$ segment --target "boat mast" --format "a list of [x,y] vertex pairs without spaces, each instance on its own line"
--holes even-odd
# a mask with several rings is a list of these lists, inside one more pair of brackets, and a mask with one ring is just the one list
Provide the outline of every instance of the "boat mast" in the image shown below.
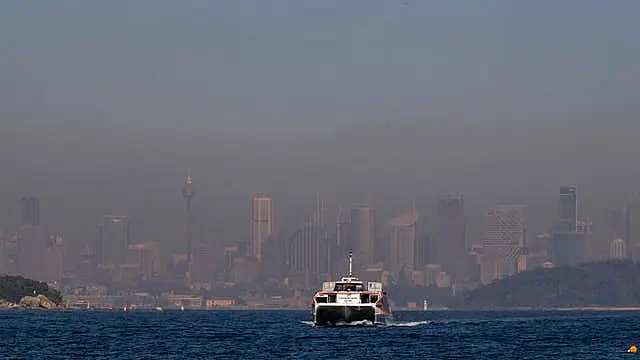
[[352,251],[349,251],[349,271],[348,276],[351,277],[352,277]]

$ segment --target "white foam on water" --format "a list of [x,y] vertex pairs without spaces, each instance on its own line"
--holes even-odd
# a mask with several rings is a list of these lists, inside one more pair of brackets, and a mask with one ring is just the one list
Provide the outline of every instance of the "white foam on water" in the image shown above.
[[[414,327],[424,325],[432,324],[434,321],[417,321],[401,322],[397,322],[392,320],[382,325],[377,325],[382,327]],[[370,321],[366,320],[361,321],[346,323],[342,322],[340,323],[336,323],[335,326],[347,326],[345,327],[354,326],[372,326],[370,327],[377,326]],[[314,326],[313,321],[301,321],[301,323],[310,326]]]
[[363,321],[348,322],[350,323],[342,322],[336,323],[336,326],[374,326],[374,323],[368,320],[361,320]]
[[432,321],[428,321],[424,320],[426,321],[420,321],[400,322],[390,321],[384,326],[393,327],[413,327],[417,326],[426,325],[433,323]]

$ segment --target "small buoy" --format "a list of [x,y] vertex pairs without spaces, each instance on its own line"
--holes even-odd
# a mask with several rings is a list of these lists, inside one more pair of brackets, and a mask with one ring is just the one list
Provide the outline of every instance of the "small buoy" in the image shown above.
[[628,348],[627,352],[631,353],[635,353],[639,350],[638,349],[635,345],[631,345],[629,349]]

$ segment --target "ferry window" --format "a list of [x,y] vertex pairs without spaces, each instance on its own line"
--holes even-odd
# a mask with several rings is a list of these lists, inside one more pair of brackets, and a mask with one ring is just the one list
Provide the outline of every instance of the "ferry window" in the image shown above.
[[355,291],[363,291],[364,289],[362,284],[357,284],[355,288]]
[[360,294],[360,297],[361,303],[369,303],[370,301],[369,302],[370,298],[370,295],[368,294]]
[[356,286],[352,284],[348,284],[350,285],[346,285],[345,288],[346,291],[356,291]]
[[334,291],[345,291],[344,286],[343,284],[336,284],[336,287],[335,285]]

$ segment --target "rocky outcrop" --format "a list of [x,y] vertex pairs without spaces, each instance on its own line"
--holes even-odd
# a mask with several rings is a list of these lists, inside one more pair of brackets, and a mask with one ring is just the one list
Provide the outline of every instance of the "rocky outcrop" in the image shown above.
[[15,308],[17,307],[25,309],[43,309],[47,310],[56,309],[58,306],[53,302],[43,295],[38,295],[36,296],[26,296],[22,297],[19,303]]
[[19,306],[15,304],[15,303],[0,299],[0,309],[11,309],[16,307]]

